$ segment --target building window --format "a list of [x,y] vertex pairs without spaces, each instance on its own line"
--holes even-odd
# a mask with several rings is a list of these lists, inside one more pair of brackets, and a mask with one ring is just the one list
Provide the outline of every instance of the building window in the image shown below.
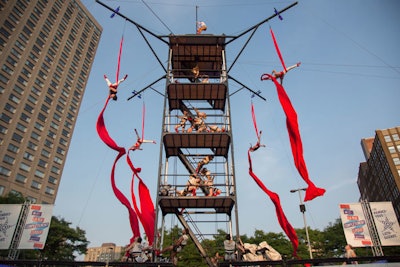
[[60,138],[60,144],[66,146],[68,145],[68,141],[62,138]]
[[47,162],[45,160],[39,159],[38,166],[45,168],[47,167]]
[[15,113],[16,110],[14,106],[13,106],[8,103],[6,103],[5,108],[5,110],[9,111],[11,113]]
[[18,173],[16,176],[16,179],[14,179],[18,182],[25,184],[27,180],[27,177],[23,175]]
[[52,172],[56,174],[60,174],[60,169],[58,167],[54,166],[52,166],[51,171]]
[[8,148],[9,149],[7,150],[12,152],[17,153],[19,149],[18,147],[12,144],[9,144]]
[[35,129],[36,129],[40,131],[43,131],[44,127],[43,125],[37,122],[35,122],[35,127],[34,125]]
[[12,165],[14,163],[15,159],[12,157],[8,155],[5,155],[3,159],[3,162],[7,163]]
[[60,158],[56,156],[54,159],[54,162],[60,164],[60,166],[63,162],[64,161]]
[[57,123],[56,125],[56,123],[52,121],[50,125],[53,129],[57,130],[59,127]]
[[42,155],[47,158],[49,158],[50,154],[50,152],[44,149],[43,148],[41,155]]
[[0,196],[3,196],[5,188],[4,186],[0,186]]
[[396,165],[400,165],[400,159],[398,157],[394,157],[396,158],[393,158],[394,164]]
[[30,121],[30,117],[24,113],[21,113],[20,119],[25,122],[29,123]]
[[[9,99],[10,100],[15,103],[18,104],[20,103],[20,99],[13,94],[10,94]],[[18,80],[20,77],[19,75],[19,77]]]
[[12,172],[8,169],[4,167],[0,166],[0,175],[3,176],[9,177],[11,173]]
[[11,117],[3,113],[0,115],[0,119],[5,122],[8,123],[12,122],[11,121]]
[[41,190],[41,185],[42,187],[41,183],[37,182],[38,181],[33,180],[31,184],[31,187],[39,190],[40,188]]
[[2,70],[6,73],[10,75],[12,75],[14,71],[12,70],[14,69],[12,69],[6,65],[5,64],[2,66]]
[[60,147],[57,147],[57,153],[63,155],[65,155],[65,150]]
[[36,133],[37,132],[32,132],[31,134],[31,138],[32,138],[38,141],[41,139],[40,134]]
[[46,116],[44,114],[40,113],[38,115],[38,119],[43,122],[46,122]]
[[29,160],[29,161],[33,161],[34,160],[34,156],[28,152],[25,152],[23,158]]
[[8,129],[2,125],[0,125],[0,133],[5,134],[6,134]]
[[58,183],[58,179],[52,176],[50,176],[48,180],[49,183],[56,185]]
[[28,104],[25,104],[24,110],[32,114],[34,110],[34,108]]
[[25,171],[29,172],[31,168],[30,166],[22,162],[20,165],[20,169],[24,170]]
[[41,170],[36,170],[35,172],[35,176],[39,177],[40,178],[44,178],[45,175],[44,172],[40,171]]
[[37,102],[37,99],[31,95],[28,96],[28,101],[29,101],[34,104],[38,103]]
[[23,125],[21,123],[17,123],[17,124],[16,128],[20,131],[22,132],[26,132],[27,128]]
[[8,78],[1,73],[0,74],[0,81],[4,83],[5,84],[7,84],[9,80]]
[[46,187],[45,193],[50,195],[54,195],[55,191],[55,190],[49,187]]
[[56,138],[56,134],[52,131],[49,130],[47,136],[54,139]]
[[45,141],[45,146],[49,148],[52,148],[53,146],[53,142],[47,139]]
[[17,141],[15,142],[21,143],[21,142],[23,139],[24,138],[20,135],[16,133],[13,133],[12,140]]
[[28,143],[28,148],[35,151],[37,150],[37,145],[30,141]]

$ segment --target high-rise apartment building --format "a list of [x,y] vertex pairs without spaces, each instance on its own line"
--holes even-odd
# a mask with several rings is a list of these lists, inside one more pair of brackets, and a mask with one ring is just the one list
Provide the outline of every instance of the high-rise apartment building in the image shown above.
[[367,161],[360,164],[357,183],[360,191],[360,200],[365,200],[369,202],[390,201],[392,202],[397,218],[400,222],[400,127],[389,128],[391,129],[377,130],[375,137],[367,138],[361,140],[361,144]]
[[0,195],[3,196],[10,192],[16,192],[36,203],[54,203],[79,109],[101,34],[103,29],[79,0],[0,0],[0,156]]

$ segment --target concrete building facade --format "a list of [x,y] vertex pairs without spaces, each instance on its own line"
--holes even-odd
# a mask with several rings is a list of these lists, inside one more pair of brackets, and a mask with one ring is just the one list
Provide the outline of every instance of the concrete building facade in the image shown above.
[[362,200],[370,202],[391,201],[393,205],[398,221],[400,221],[400,126],[382,130],[376,130],[376,134],[375,137],[361,139],[361,145],[367,162],[360,163],[358,178],[357,182],[360,193],[360,201]]
[[26,0],[8,1],[0,1],[0,169],[0,196],[4,196],[10,192],[18,193],[36,203],[54,204],[77,117],[91,68],[103,29],[79,0]]

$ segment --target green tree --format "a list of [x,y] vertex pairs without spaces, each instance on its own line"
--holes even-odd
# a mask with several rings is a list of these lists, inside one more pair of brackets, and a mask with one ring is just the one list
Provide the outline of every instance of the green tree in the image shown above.
[[317,241],[321,243],[321,252],[320,256],[326,258],[335,257],[339,257],[343,256],[344,250],[346,244],[346,240],[343,229],[340,217],[333,223],[329,223],[322,233],[322,239]]
[[[19,258],[22,259],[37,259],[60,260],[71,261],[75,259],[75,254],[84,254],[87,249],[88,242],[85,236],[85,231],[79,228],[71,228],[71,223],[66,221],[65,219],[52,216],[51,222],[45,246],[43,250],[21,250]],[[4,197],[0,197],[0,204],[23,204],[26,200],[20,194],[10,193]],[[0,255],[4,257],[8,256],[8,251],[1,251]]]
[[85,236],[85,231],[78,227],[74,228],[70,227],[71,223],[61,218],[53,216],[46,243],[44,248],[42,251],[42,258],[50,260],[71,260],[71,261],[75,259],[75,253],[80,254],[80,255],[85,253],[87,249],[88,242]]
[[9,192],[6,196],[2,197],[0,197],[0,204],[22,204],[26,201],[24,197],[21,194],[13,192]]

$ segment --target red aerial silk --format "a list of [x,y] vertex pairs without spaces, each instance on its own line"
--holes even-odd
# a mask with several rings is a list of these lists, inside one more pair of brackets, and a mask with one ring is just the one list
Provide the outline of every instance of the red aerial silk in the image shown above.
[[[136,212],[143,226],[145,232],[148,239],[149,245],[152,246],[154,239],[155,212],[154,205],[148,188],[139,175],[141,168],[135,168],[132,162],[129,157],[129,152],[128,150],[127,160],[128,164],[133,172],[131,183],[131,193],[133,205]],[[139,182],[138,188],[140,203],[140,208],[138,207],[134,190],[134,182],[135,176],[138,178]]]
[[272,28],[270,28],[270,31],[276,50],[281,62],[284,69],[285,74],[287,70],[282,56],[276,40],[276,39],[272,30]]
[[123,34],[120,41],[120,45],[118,57],[117,67],[116,76],[116,82],[120,81],[119,80],[120,64],[120,63],[122,52],[123,43],[124,39]]
[[311,182],[303,155],[303,151],[302,142],[299,130],[298,123],[297,114],[285,90],[281,84],[277,81],[274,76],[269,74],[265,74],[261,77],[267,76],[267,78],[261,78],[265,80],[270,78],[275,84],[280,102],[286,116],[286,120],[287,128],[290,140],[291,147],[295,165],[299,173],[303,179],[308,185],[305,196],[304,201],[308,201],[320,196],[324,195],[326,190],[321,188],[316,187],[313,182]]
[[256,133],[257,138],[259,137],[259,133],[256,120],[255,114],[254,107],[253,103],[251,103],[251,112],[254,126]]
[[249,172],[250,175],[261,189],[268,195],[274,204],[275,205],[275,209],[279,224],[286,234],[290,240],[292,244],[293,250],[293,257],[297,257],[298,240],[296,232],[287,219],[283,210],[280,203],[279,195],[267,189],[267,188],[263,183],[253,172],[252,167],[252,163],[250,155],[250,150],[248,150]]
[[115,183],[115,168],[116,164],[121,157],[126,153],[125,148],[118,146],[114,140],[110,136],[106,128],[104,121],[103,115],[106,108],[108,104],[110,98],[107,98],[106,102],[103,108],[98,117],[96,128],[99,136],[102,141],[108,146],[112,149],[118,152],[118,154],[114,162],[112,167],[111,178],[111,183],[113,191],[118,200],[128,209],[130,224],[133,234],[131,240],[135,237],[140,236],[139,224],[137,216],[135,212],[132,208],[129,201],[121,191],[117,187]]

